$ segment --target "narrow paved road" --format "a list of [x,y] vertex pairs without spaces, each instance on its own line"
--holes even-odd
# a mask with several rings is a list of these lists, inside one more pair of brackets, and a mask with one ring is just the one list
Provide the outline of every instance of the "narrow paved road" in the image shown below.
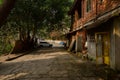
[[[37,51],[35,51],[29,54],[23,56],[14,60],[5,62],[1,64],[0,65],[0,80],[101,80],[93,74],[93,68],[85,64],[87,63],[83,61],[68,53],[68,52],[61,48],[48,48],[46,49],[41,49]],[[90,65],[92,65],[91,63]]]

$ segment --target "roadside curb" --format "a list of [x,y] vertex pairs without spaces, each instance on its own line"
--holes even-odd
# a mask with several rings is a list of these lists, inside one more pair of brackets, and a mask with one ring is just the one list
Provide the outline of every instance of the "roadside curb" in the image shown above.
[[29,53],[31,52],[25,52],[24,54],[20,53],[20,55],[10,58],[9,58],[4,61],[10,61],[16,59]]
[[17,53],[19,54],[17,56],[6,59],[5,61],[10,61],[18,58],[30,53],[39,49],[37,47],[36,49],[32,49],[32,50],[21,53]]

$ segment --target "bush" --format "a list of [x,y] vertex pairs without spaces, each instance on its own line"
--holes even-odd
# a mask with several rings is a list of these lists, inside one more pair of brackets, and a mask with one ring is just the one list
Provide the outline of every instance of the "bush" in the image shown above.
[[7,44],[5,48],[5,53],[9,53],[13,47],[12,46],[11,44]]
[[12,50],[13,46],[11,44],[7,44],[4,46],[5,45],[0,45],[0,55],[3,54],[8,53]]

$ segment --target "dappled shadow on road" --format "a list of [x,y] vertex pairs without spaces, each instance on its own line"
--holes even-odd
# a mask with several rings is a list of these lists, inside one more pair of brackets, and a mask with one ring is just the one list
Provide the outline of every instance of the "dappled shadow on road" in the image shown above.
[[35,80],[99,80],[99,77],[96,76],[93,71],[94,69],[93,67],[94,65],[90,63],[86,63],[86,62],[79,60],[81,59],[76,59],[76,58],[68,54],[60,54],[56,55],[52,54],[47,56],[45,56],[39,59],[40,58],[36,58],[32,60],[33,59],[29,59],[18,61],[20,60],[16,61],[6,62],[7,63],[0,64],[0,78],[3,80],[32,80],[30,79]]
[[[105,73],[100,73],[103,71],[99,71],[102,69],[100,69],[93,63],[89,61],[83,61],[80,59],[67,53],[64,49],[60,48],[44,48],[39,50],[38,50],[31,53],[27,55],[21,57],[15,60],[5,62],[1,64],[0,65],[0,79],[3,80],[105,80],[106,77],[103,77],[106,76]],[[105,76],[100,76],[101,74]],[[116,80],[114,79],[113,79],[110,77],[112,80]]]
[[46,47],[42,47],[44,48],[39,48],[36,52],[35,50],[35,54],[43,54],[50,53],[48,54],[58,52],[62,52],[66,51],[64,47],[51,47],[53,48]]
[[7,61],[10,61],[18,58],[28,54],[35,55],[37,55],[49,53],[49,54],[52,53],[56,52],[65,51],[64,47],[43,47],[39,48],[33,49],[27,52],[14,54],[10,54],[2,56],[0,56],[0,63]]
[[[32,80],[30,79],[35,80],[46,80],[48,79],[53,80],[57,80],[54,78],[62,78],[60,77],[67,78],[68,78],[67,73],[65,72],[61,73],[61,69],[63,69],[63,71],[65,70],[66,72],[66,68],[65,64],[66,65],[67,63],[68,65],[71,60],[72,59],[68,57],[68,54],[61,54],[56,53],[54,56],[54,54],[48,55],[42,57],[38,56],[40,57],[37,57],[38,55],[31,59],[24,56],[23,57],[26,57],[24,58],[22,60],[22,56],[21,59],[19,60],[20,59],[16,60],[15,60],[7,62],[0,64],[0,79],[5,80]],[[58,57],[60,60],[62,56],[63,57],[65,58],[61,61],[63,62],[57,62]],[[60,69],[59,72],[58,71],[57,69]],[[63,77],[63,75],[67,75],[65,76]],[[54,72],[53,73],[53,74],[50,73]],[[55,70],[56,67],[56,72]],[[55,71],[55,75],[54,73]],[[56,73],[57,71],[58,73]]]
[[101,64],[103,65],[97,65],[93,62],[89,61],[86,61],[82,63],[72,63],[72,66],[74,66],[74,68],[79,69],[78,72],[78,74],[80,74],[86,79],[84,80],[89,80],[91,78],[96,77],[96,79],[94,80],[120,80],[120,77],[118,75],[120,74],[118,73],[114,70],[109,67],[110,66],[105,65]]
[[[49,65],[44,66],[43,66],[45,62],[47,62],[51,60],[49,59],[45,59],[47,60],[41,59],[43,60],[37,60],[25,61],[21,62],[9,63],[0,64],[0,76],[2,80],[6,80],[13,79],[17,80],[26,79],[30,80],[31,79],[35,79],[35,80],[40,78],[42,74],[45,75],[43,74],[48,72],[44,72],[43,69],[47,69],[47,67],[45,67]],[[42,65],[43,68],[41,68],[41,66]],[[42,64],[40,65],[38,64]],[[36,71],[36,75],[35,73]]]

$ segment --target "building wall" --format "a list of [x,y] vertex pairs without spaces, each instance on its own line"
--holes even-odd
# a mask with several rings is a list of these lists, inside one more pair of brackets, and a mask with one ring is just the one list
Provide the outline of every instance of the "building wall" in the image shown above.
[[113,27],[114,25],[113,34],[115,37],[115,65],[116,69],[120,70],[120,44],[119,46],[120,40],[120,15],[118,18],[117,16],[114,20]]
[[[93,34],[95,35],[95,31],[96,32],[102,32],[106,31],[110,32],[110,42],[111,40],[110,44],[111,42],[110,47],[110,66],[115,69],[119,69],[120,70],[120,45],[119,46],[120,40],[120,16],[117,18],[116,16],[113,20],[112,18],[113,22],[110,21],[110,20],[101,25],[96,28],[98,29],[91,29],[93,30],[88,33],[89,34],[87,40],[88,38],[87,42],[88,40],[88,51],[89,53],[87,54],[95,59],[96,57],[96,42],[94,41],[89,40],[91,39],[90,35]],[[75,10],[75,20],[73,24],[72,23],[73,30],[74,30],[79,27],[83,27],[83,25],[91,20],[97,20],[95,19],[102,15],[104,15],[104,13],[111,11],[111,10],[116,8],[116,7],[120,6],[120,0],[92,0],[92,10],[90,12],[86,12],[86,0],[82,0],[82,16],[79,20],[77,10]],[[84,33],[82,33],[78,31],[77,30],[77,34],[72,37],[72,39],[77,39],[77,37]],[[99,1],[104,1],[102,2]],[[92,33],[93,31],[94,33]],[[79,45],[79,42],[78,43]]]
[[[111,10],[116,8],[116,7],[120,6],[120,1],[118,0],[92,0],[91,9],[91,11],[87,12],[86,9],[87,4],[86,6],[86,0],[82,0],[81,4],[82,2],[82,7],[81,14],[82,12],[82,16],[79,20],[77,10],[75,10],[75,20],[73,25],[74,29],[74,30],[79,27],[81,27],[86,23],[92,20],[94,20],[98,17],[102,15],[107,12],[111,11]],[[103,2],[100,2],[101,1]]]
[[87,4],[86,6],[86,0],[82,0],[82,12],[81,10],[82,14],[82,17],[79,19],[78,19],[76,23],[78,27],[81,27],[82,26],[87,22],[95,18],[96,16],[96,0],[92,0],[91,9],[91,11],[87,12],[86,9]]
[[[91,40],[91,35],[89,35],[87,36],[88,48],[88,56],[91,58],[96,59],[96,44],[95,40]],[[94,37],[94,36],[93,35],[93,37]]]
[[104,23],[103,23],[97,27],[89,29],[87,31],[88,37],[87,35],[88,47],[88,53],[89,57],[94,58],[92,59],[96,59],[96,43],[95,34],[98,33],[109,33],[110,35],[111,25],[111,20],[108,21]]
[[[118,16],[114,18],[109,20],[108,21],[93,29],[93,28],[90,30],[88,30],[88,35],[87,39],[88,43],[88,53],[89,51],[88,55],[93,58],[96,59],[96,43],[93,38],[93,41],[91,37],[92,35],[94,38],[93,33],[95,35],[96,32],[109,32],[110,34],[110,51],[109,55],[110,59],[110,64],[111,68],[115,69],[120,70],[120,44],[119,46],[120,40],[120,16]],[[101,30],[100,28],[101,26]]]
[[85,47],[84,47],[86,40],[86,30],[80,30],[82,31],[77,31],[75,36],[74,37],[74,38],[76,41],[75,51],[78,52],[83,52],[81,51],[85,49]]
[[113,21],[112,23],[111,27],[112,26],[111,30],[111,34],[110,41],[111,42],[110,47],[110,64],[111,68],[115,69],[115,37],[114,32]]
[[117,7],[118,6],[120,6],[120,0],[102,0],[102,2],[98,2],[97,5],[97,14],[100,15],[104,14],[104,13],[109,11]]
[[90,0],[92,1],[91,6],[91,10],[88,12],[86,11],[87,3],[86,1],[88,0],[82,0],[84,1],[84,5],[81,6],[84,7],[83,13],[84,12],[82,20],[81,20],[83,24],[84,24],[89,21],[95,18],[96,16],[96,0]]

